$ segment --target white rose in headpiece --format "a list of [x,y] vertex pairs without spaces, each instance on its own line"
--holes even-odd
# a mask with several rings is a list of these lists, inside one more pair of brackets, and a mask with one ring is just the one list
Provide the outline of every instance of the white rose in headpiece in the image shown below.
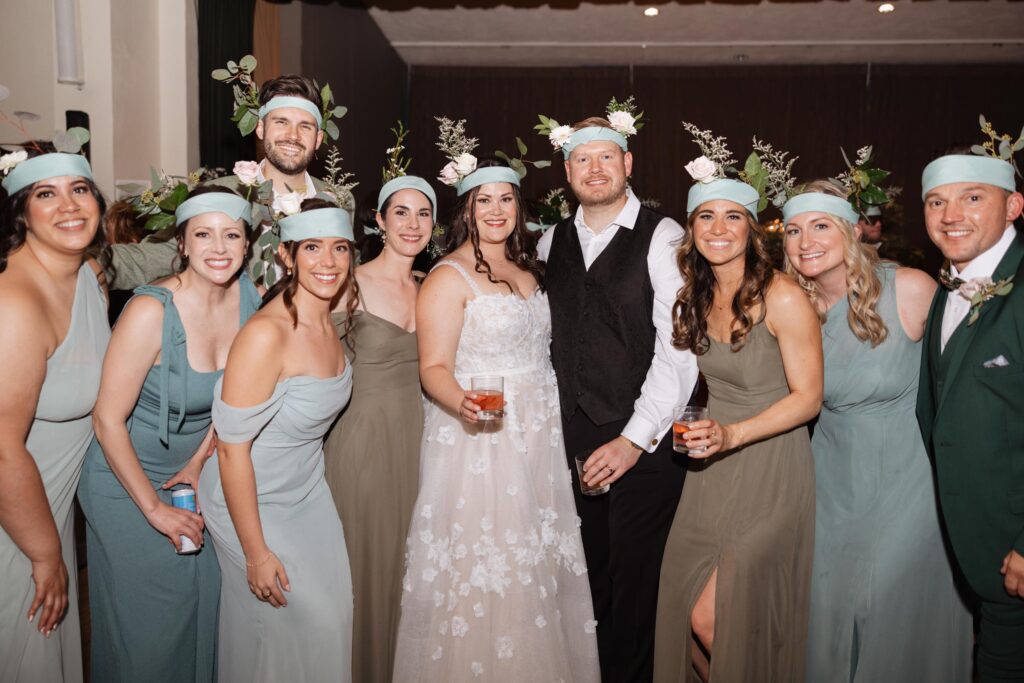
[[456,168],[455,162],[449,162],[441,171],[438,179],[443,183],[450,186],[454,186],[459,180],[459,173]]
[[549,134],[549,140],[555,149],[561,149],[570,139],[574,129],[568,125],[562,125],[553,129]]
[[636,134],[635,119],[630,113],[623,111],[616,111],[608,113],[608,120],[612,128],[624,136],[628,136]]
[[234,175],[238,177],[239,181],[242,185],[258,185],[259,163],[254,161],[239,161],[234,164],[233,171]]
[[694,180],[703,183],[708,183],[712,181],[717,172],[717,167],[710,159],[702,155],[685,166],[685,170],[689,173]]
[[296,192],[290,192],[276,196],[272,204],[273,209],[277,212],[290,216],[301,211],[301,204],[303,200],[303,196]]
[[26,160],[28,155],[26,151],[22,150],[1,156],[0,157],[0,174],[6,174],[12,169],[20,163]]
[[462,153],[454,161],[456,171],[459,173],[460,177],[464,177],[476,170],[477,165],[477,161],[476,157],[468,153]]

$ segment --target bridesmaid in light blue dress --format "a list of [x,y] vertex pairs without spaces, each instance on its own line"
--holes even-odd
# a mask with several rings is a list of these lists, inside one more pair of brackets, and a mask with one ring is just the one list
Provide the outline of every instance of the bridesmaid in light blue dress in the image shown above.
[[225,682],[350,681],[353,607],[351,576],[342,526],[324,476],[323,437],[351,395],[351,371],[331,318],[331,310],[343,294],[358,296],[353,270],[351,223],[346,212],[320,199],[305,200],[302,212],[281,220],[280,256],[288,274],[267,294],[263,308],[246,324],[232,345],[224,375],[214,388],[213,422],[218,436],[217,453],[203,470],[199,491],[201,505],[221,563],[222,579],[218,650],[218,679]]
[[847,202],[835,204],[839,191],[819,181],[806,186],[825,200],[812,199],[816,208],[785,216],[787,269],[798,277],[826,319],[822,327],[825,365],[823,407],[812,441],[815,463],[817,506],[806,680],[810,683],[897,681],[965,682],[971,679],[972,620],[954,585],[952,566],[943,541],[931,469],[915,417],[923,329],[936,283],[925,273],[878,260],[875,250],[857,243],[857,217]]
[[0,681],[7,683],[77,683],[83,680],[77,585],[77,568],[73,530],[73,503],[83,459],[93,433],[91,415],[98,391],[102,359],[110,336],[106,297],[97,279],[98,265],[86,259],[86,249],[95,245],[105,205],[84,156],[68,154],[40,154],[20,163],[2,180],[7,196],[0,205],[0,356],[4,361],[4,388],[0,395],[0,665]]

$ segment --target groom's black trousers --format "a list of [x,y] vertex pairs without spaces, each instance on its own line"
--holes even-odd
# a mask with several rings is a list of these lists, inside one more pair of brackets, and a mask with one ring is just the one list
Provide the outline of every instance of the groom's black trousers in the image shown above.
[[577,510],[582,522],[581,528],[596,619],[601,673],[603,683],[649,682],[653,677],[653,653],[658,589],[662,557],[668,534],[680,498],[685,470],[681,459],[673,453],[670,431],[653,453],[642,452],[636,465],[611,487],[609,493],[598,496],[582,496],[573,456],[582,451],[595,449],[620,435],[626,424],[624,420],[598,426],[578,407],[572,416],[563,416],[565,446],[573,481]]

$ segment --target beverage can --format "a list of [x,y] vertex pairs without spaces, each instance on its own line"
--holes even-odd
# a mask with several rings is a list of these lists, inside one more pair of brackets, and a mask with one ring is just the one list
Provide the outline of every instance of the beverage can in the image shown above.
[[[193,489],[183,489],[172,492],[172,507],[183,509],[193,512],[197,511],[195,492]],[[184,535],[180,535],[181,550],[175,551],[179,554],[191,554],[199,551],[199,547],[197,547],[191,539]]]

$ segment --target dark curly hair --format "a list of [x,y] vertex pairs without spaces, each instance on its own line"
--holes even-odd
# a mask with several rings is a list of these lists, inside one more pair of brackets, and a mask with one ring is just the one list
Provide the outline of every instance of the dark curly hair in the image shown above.
[[[490,265],[486,261],[480,248],[480,238],[475,219],[475,203],[480,188],[476,187],[457,198],[453,211],[452,228],[448,235],[448,252],[464,244],[467,239],[472,243],[475,260],[475,271],[485,275],[490,283],[503,284],[514,294],[516,290],[508,281],[495,279]],[[516,267],[531,274],[543,292],[544,284],[544,265],[536,259],[537,236],[526,228],[527,209],[518,186],[512,185],[516,206],[516,223],[514,229],[505,242],[505,255]],[[495,158],[483,158],[476,168],[508,166]]]
[[[4,196],[0,204],[0,274],[6,270],[9,256],[24,244],[28,229],[27,211],[30,198],[36,184],[34,183],[8,196]],[[104,232],[101,228],[106,208],[105,200],[94,180],[84,179],[97,203],[100,211],[100,218],[95,235],[87,250],[90,253],[96,253],[104,248],[105,242]],[[57,151],[50,144],[36,142],[33,149],[25,148],[30,158]]]
[[[710,345],[707,330],[707,321],[713,306],[715,279],[711,266],[695,247],[693,226],[698,214],[696,210],[688,219],[686,232],[677,252],[677,263],[684,283],[677,295],[673,310],[673,345],[700,355],[706,353]],[[765,295],[775,276],[775,272],[767,248],[767,235],[763,228],[750,214],[745,212],[749,229],[747,246],[744,257],[744,276],[731,304],[733,319],[739,323],[739,328],[732,331],[730,339],[733,351],[737,351],[745,344],[747,336],[765,314]],[[759,320],[753,320],[753,313],[760,305],[761,311]]]
[[[346,316],[342,337],[347,338],[352,332],[353,318],[359,299],[359,288],[355,276],[355,264],[356,260],[355,245],[349,240],[350,258],[345,280],[332,306],[339,300],[347,295]],[[292,301],[299,286],[299,276],[297,270],[276,282],[264,295],[261,307],[265,306],[279,294],[282,296],[284,304],[293,321],[293,327],[297,327],[297,310]],[[326,200],[317,198],[311,198],[303,201],[301,205],[302,212],[326,208],[337,208],[336,204]],[[296,263],[297,254],[302,241],[283,242],[292,263]]]

